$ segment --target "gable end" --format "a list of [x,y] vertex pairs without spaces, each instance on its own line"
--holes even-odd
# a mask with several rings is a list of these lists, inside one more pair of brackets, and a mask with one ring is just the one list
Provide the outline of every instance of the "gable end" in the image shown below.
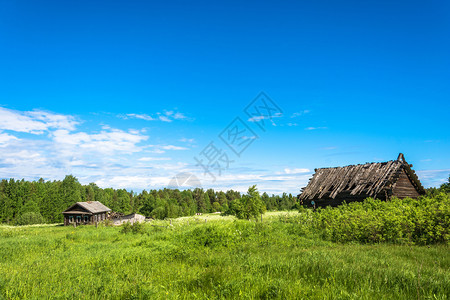
[[408,197],[412,198],[416,198],[420,195],[418,191],[404,169],[403,169],[400,174],[398,178],[394,184],[392,188],[392,196],[397,197],[402,199]]

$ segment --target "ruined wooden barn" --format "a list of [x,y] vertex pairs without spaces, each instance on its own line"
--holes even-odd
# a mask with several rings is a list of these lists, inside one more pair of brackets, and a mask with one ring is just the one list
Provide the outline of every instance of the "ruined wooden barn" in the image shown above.
[[132,213],[132,214],[120,216],[113,218],[111,218],[112,221],[114,225],[120,225],[126,223],[135,224],[133,223],[140,222],[145,222],[145,216],[136,213]]
[[78,202],[74,204],[67,209],[62,213],[64,216],[64,225],[70,225],[93,224],[107,219],[108,214],[111,210],[100,202],[98,201],[90,201],[86,202]]
[[403,198],[407,197],[416,198],[420,195],[425,194],[425,190],[419,181],[418,177],[412,169],[412,165],[407,163],[402,153],[400,153],[397,160],[378,163],[369,163],[342,167],[324,168],[315,169],[315,173],[299,196],[300,202],[307,205],[324,206],[336,206],[340,204],[344,201],[348,203],[356,201],[362,201],[369,197],[375,198],[383,200],[387,200],[393,197]]

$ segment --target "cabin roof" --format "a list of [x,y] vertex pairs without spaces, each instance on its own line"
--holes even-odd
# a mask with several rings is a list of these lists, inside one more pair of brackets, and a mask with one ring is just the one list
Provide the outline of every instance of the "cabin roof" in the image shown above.
[[323,168],[315,169],[315,173],[300,195],[300,199],[304,200],[309,199],[319,199],[325,196],[334,199],[340,192],[347,192],[351,195],[355,195],[364,194],[371,197],[375,197],[386,188],[391,188],[404,170],[419,194],[424,194],[425,191],[414,171],[410,168],[413,167],[405,161],[403,154],[400,153],[398,160],[378,163],[371,163],[352,165],[341,167]]
[[77,212],[72,210],[77,206],[79,206],[84,209],[93,214],[112,211],[111,210],[111,209],[101,203],[102,202],[96,201],[90,201],[86,202],[78,202],[74,204],[64,211],[63,213],[73,213]]

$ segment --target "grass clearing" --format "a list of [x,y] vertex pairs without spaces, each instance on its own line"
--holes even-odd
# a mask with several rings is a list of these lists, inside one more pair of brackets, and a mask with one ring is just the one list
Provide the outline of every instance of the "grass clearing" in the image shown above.
[[0,227],[0,298],[11,299],[36,298],[73,299],[192,299],[205,298],[280,299],[446,299],[450,293],[450,264],[449,249],[448,245],[416,246],[381,244],[364,245],[360,244],[341,244],[325,241],[312,233],[304,234],[298,230],[298,224],[284,221],[284,214],[299,214],[296,212],[265,213],[263,223],[237,220],[233,217],[211,214],[161,221],[153,221],[145,224],[142,234],[121,234],[121,227],[85,226],[78,227],[46,226]]

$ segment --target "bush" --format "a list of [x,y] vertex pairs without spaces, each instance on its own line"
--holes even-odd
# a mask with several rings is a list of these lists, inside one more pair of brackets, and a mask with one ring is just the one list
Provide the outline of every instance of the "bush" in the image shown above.
[[131,223],[127,222],[122,225],[122,227],[121,232],[125,234],[131,233],[136,234],[143,234],[146,232],[144,224],[140,222],[136,222],[133,224],[129,224]]
[[332,208],[318,209],[312,218],[312,227],[320,233],[323,238],[338,242],[346,242],[355,241],[363,243],[377,243],[381,242],[402,243],[425,245],[439,243],[447,243],[450,239],[450,195],[446,193],[441,193],[433,197],[420,197],[416,199],[407,198],[403,199],[395,198],[387,202],[370,198],[362,202],[355,202]]
[[249,187],[248,191],[246,195],[242,196],[242,198],[233,200],[230,204],[230,206],[227,211],[224,212],[223,215],[235,215],[237,218],[251,220],[249,219],[253,218],[258,221],[258,216],[265,212],[265,206],[263,202],[255,185],[250,187]]
[[157,219],[163,219],[167,217],[167,215],[166,211],[164,207],[161,206],[156,208],[150,214],[152,218]]
[[44,219],[40,213],[36,212],[25,212],[27,213],[23,213],[16,221],[16,225],[26,225],[41,224],[45,223]]

